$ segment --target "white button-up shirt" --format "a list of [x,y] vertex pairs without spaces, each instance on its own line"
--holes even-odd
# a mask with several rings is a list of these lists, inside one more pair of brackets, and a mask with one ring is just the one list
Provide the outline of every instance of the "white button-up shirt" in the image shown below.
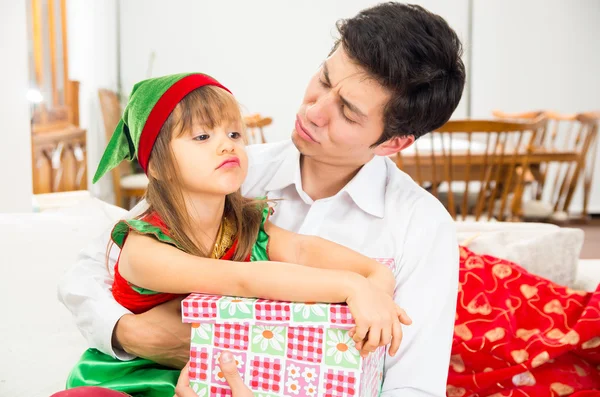
[[[413,325],[403,328],[404,335],[399,352],[393,358],[386,355],[383,396],[445,396],[454,322],[458,282],[458,246],[454,222],[441,204],[386,158],[376,157],[366,164],[350,182],[334,196],[314,201],[303,191],[300,170],[300,155],[290,140],[282,142],[248,147],[249,161],[249,172],[242,189],[244,196],[278,199],[271,221],[279,227],[302,234],[319,236],[350,248],[370,257],[388,260],[392,264],[396,280],[395,300],[413,320]],[[123,359],[130,358],[122,352],[112,351],[111,338],[115,324],[122,315],[129,312],[114,301],[109,289],[112,281],[105,268],[105,254],[109,231],[81,253],[79,261],[64,277],[59,288],[59,297],[73,313],[80,329],[92,347]],[[144,202],[132,210],[127,216],[136,216],[145,207]],[[110,265],[114,266],[117,252],[111,255]]]

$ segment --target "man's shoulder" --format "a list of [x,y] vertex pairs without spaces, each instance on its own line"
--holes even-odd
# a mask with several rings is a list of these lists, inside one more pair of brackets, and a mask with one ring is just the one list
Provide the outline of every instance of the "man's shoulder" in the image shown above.
[[284,164],[285,160],[293,156],[297,155],[297,150],[290,139],[280,142],[252,145],[248,146],[247,150],[249,162],[247,177],[242,187],[242,194],[248,197],[252,197],[263,196],[267,193],[266,189],[269,183],[275,176]]
[[388,168],[387,175],[388,176],[386,188],[386,216],[392,215],[404,221],[399,222],[411,228],[415,223],[424,226],[430,225],[433,226],[443,223],[453,223],[453,220],[444,205],[434,196],[418,184],[407,174],[401,170],[390,160],[386,158],[386,164]]
[[293,143],[290,139],[287,139],[282,141],[271,143],[248,145],[247,150],[250,168],[251,167],[271,164],[283,161],[290,153],[293,153],[296,149]]

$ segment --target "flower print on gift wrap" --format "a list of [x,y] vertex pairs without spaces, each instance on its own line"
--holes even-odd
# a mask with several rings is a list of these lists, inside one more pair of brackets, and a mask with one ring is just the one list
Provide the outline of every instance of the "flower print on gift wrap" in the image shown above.
[[224,297],[218,301],[219,312],[220,318],[225,319],[253,319],[254,315],[254,299],[244,299],[236,297]]
[[286,330],[284,326],[257,325],[252,327],[251,338],[251,351],[255,353],[264,353],[273,355],[282,356],[285,354],[286,338]]
[[360,356],[353,340],[348,334],[348,330],[330,329],[326,333],[326,339],[325,362],[328,365],[347,368],[358,369],[360,364]]

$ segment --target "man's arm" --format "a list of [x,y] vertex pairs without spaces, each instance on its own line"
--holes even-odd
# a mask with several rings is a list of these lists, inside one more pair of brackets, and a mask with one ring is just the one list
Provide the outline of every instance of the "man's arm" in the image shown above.
[[[404,249],[398,274],[395,300],[398,305],[404,308],[413,321],[412,326],[403,328],[404,334],[399,353],[394,357],[386,356],[384,383],[382,397],[441,396],[446,396],[446,386],[454,326],[458,285],[459,253],[454,223],[447,213],[435,212],[415,217],[409,228],[409,232],[404,243]],[[426,220],[420,226],[420,220]]]
[[[113,346],[113,333],[116,325],[122,317],[130,312],[117,303],[112,296],[111,289],[114,278],[112,274],[119,252],[119,248],[113,245],[107,262],[107,250],[110,240],[111,226],[80,252],[77,262],[65,272],[58,285],[58,298],[71,312],[80,331],[87,341],[89,346],[97,349],[108,355],[124,360],[131,359],[135,357]],[[132,218],[142,213],[147,207],[147,203],[143,200],[128,213],[123,212],[124,218]]]
[[[111,230],[110,228],[98,237],[87,247],[80,252],[77,262],[65,272],[58,286],[58,298],[71,312],[80,331],[87,341],[89,346],[97,349],[106,354],[125,360],[134,358],[121,350],[113,349],[112,342],[113,331],[117,323],[122,316],[131,313],[115,301],[111,292],[113,277],[107,267],[107,260],[106,256]],[[112,272],[119,253],[118,247],[115,246],[111,251],[108,260],[108,265]]]

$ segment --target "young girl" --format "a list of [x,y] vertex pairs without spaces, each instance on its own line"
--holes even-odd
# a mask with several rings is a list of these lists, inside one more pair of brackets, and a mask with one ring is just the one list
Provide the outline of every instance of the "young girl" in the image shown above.
[[[293,301],[346,302],[356,322],[353,337],[360,347],[369,344],[361,352],[364,356],[374,347],[391,343],[390,354],[395,355],[401,339],[401,322],[408,325],[411,321],[393,301],[394,276],[386,267],[353,251],[319,238],[299,235],[281,229],[267,221],[272,210],[263,199],[247,199],[241,196],[240,189],[247,172],[247,159],[241,114],[237,102],[228,90],[212,78],[202,74],[180,74],[142,81],[134,87],[122,119],[108,145],[94,178],[94,182],[125,159],[137,159],[149,178],[147,193],[148,210],[138,218],[119,222],[112,231],[112,240],[122,249],[117,263],[112,293],[116,300],[134,313],[141,313],[161,303],[184,296],[192,292]],[[178,372],[143,359],[121,362],[94,350],[88,350],[70,376],[67,387],[88,385],[103,386],[129,393],[147,396],[172,396]]]

